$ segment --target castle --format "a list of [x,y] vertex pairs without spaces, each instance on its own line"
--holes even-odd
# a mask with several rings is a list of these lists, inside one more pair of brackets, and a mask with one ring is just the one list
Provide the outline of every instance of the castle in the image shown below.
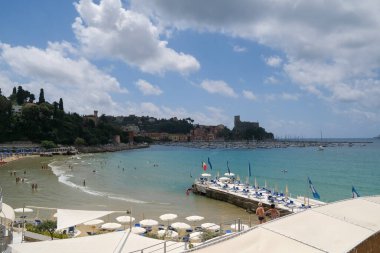
[[259,123],[257,122],[242,122],[240,119],[240,115],[238,115],[234,117],[234,127],[233,131],[240,133],[244,132],[249,129],[255,129],[259,128]]

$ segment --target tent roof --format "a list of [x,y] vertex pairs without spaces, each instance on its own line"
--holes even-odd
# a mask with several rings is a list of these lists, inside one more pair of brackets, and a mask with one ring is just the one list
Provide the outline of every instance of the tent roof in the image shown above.
[[8,219],[12,221],[16,220],[15,219],[15,213],[13,209],[13,208],[8,205],[4,203],[2,203],[2,212],[0,213],[0,217]]
[[282,252],[286,249],[292,248],[292,252],[303,252],[307,253],[322,252],[333,252],[340,253],[347,252],[380,230],[380,196],[373,197],[364,197],[336,202],[319,207],[313,208],[306,211],[294,214],[266,223],[239,235],[231,238],[198,250],[198,252],[230,252],[238,246],[240,252]]
[[[14,244],[10,245],[13,253],[36,253],[43,252],[66,253],[68,252],[73,253],[88,253],[99,252],[108,253],[119,252],[120,247],[122,249],[120,252],[125,253],[142,249],[143,248],[152,246],[152,251],[163,247],[163,243],[157,246],[153,246],[158,244],[164,242],[161,240],[153,239],[137,235],[123,231],[115,232],[92,236],[81,237],[69,239],[48,241],[30,243]],[[171,252],[182,252],[184,247],[182,243],[178,243],[171,247]],[[170,244],[174,244],[174,242],[168,242],[167,244],[170,250]]]
[[62,229],[77,225],[95,219],[105,216],[111,213],[113,213],[113,211],[95,211],[77,210],[61,209],[57,209],[57,230]]

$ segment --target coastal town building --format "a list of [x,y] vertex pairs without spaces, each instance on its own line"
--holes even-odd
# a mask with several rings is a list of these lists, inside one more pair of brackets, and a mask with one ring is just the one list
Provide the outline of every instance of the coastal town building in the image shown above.
[[92,115],[85,115],[82,117],[86,120],[91,120],[95,123],[95,127],[97,125],[98,121],[98,111],[96,110],[94,110],[94,114]]
[[225,126],[221,124],[220,125],[214,126],[196,125],[192,131],[191,129],[190,136],[190,140],[193,141],[214,141],[218,139],[218,134],[224,130]]
[[20,105],[12,105],[12,113],[15,115],[21,115],[22,111],[22,106]]
[[244,132],[249,129],[255,129],[259,128],[259,123],[257,122],[242,122],[240,119],[240,115],[238,115],[234,117],[234,129],[232,130],[239,132]]

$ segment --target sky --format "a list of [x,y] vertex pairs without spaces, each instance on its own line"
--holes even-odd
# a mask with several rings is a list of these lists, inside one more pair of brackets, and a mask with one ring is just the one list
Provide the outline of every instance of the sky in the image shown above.
[[0,87],[4,95],[9,95],[13,87],[21,85],[38,97],[40,88],[44,89],[46,101],[57,101],[62,97],[66,111],[89,115],[96,109],[102,114],[118,116],[125,115],[152,116],[158,118],[192,118],[196,123],[210,125],[223,124],[232,129],[234,115],[240,115],[242,121],[255,121],[279,138],[319,138],[322,132],[323,138],[372,137],[380,135],[380,3],[376,0],[330,0],[207,0],[79,0],[75,1],[65,0],[13,0],[0,3]]

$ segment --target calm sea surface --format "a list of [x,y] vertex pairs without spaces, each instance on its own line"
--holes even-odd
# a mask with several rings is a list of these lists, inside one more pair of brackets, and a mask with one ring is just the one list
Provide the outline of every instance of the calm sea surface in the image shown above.
[[[24,205],[79,209],[106,210],[132,210],[133,215],[138,219],[145,217],[157,219],[162,213],[178,213],[180,220],[189,215],[201,215],[206,217],[206,221],[218,222],[239,218],[248,219],[248,215],[244,210],[223,202],[212,200],[204,197],[185,194],[187,188],[191,187],[194,179],[202,173],[201,162],[210,158],[214,170],[207,169],[213,176],[227,172],[227,160],[231,171],[239,176],[243,182],[248,175],[248,163],[251,162],[252,176],[249,182],[253,183],[255,176],[260,186],[266,181],[271,188],[276,188],[281,192],[287,184],[292,196],[308,194],[307,176],[311,178],[315,187],[321,196],[322,201],[330,202],[351,197],[352,184],[362,196],[380,194],[380,144],[378,140],[370,139],[373,143],[364,145],[355,144],[351,147],[345,146],[329,147],[319,152],[315,147],[305,148],[261,149],[198,149],[178,147],[154,146],[147,149],[89,155],[82,155],[69,158],[37,158],[21,160],[7,165],[0,168],[0,183],[4,191],[4,201],[15,208]],[[16,184],[15,177],[10,175],[10,170],[16,170],[18,176],[25,177],[25,183]],[[38,183],[38,191],[32,192],[31,183]],[[49,164],[51,169],[41,170],[41,164]]]

